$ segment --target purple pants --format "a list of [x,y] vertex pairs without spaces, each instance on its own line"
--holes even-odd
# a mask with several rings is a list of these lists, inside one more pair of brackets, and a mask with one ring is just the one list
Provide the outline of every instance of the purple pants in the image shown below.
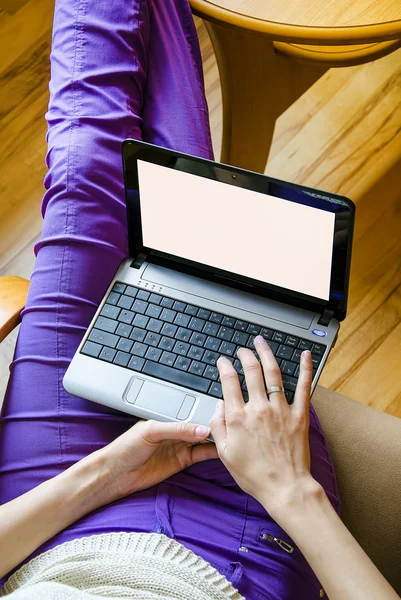
[[[199,49],[190,9],[186,0],[57,0],[55,12],[50,93],[46,191],[42,206],[44,234],[35,248],[36,261],[18,340],[0,424],[0,503],[7,502],[56,475],[85,456],[110,442],[136,422],[132,417],[67,394],[62,385],[62,377],[110,281],[127,251],[127,235],[120,142],[129,136],[208,158],[213,158]],[[298,549],[291,554],[261,536],[267,532],[286,540],[290,539],[253,498],[242,492],[219,460],[200,463],[152,488],[123,499],[91,513],[44,544],[35,554],[77,537],[117,531],[165,532],[211,563],[249,599],[319,598],[320,584]],[[310,439],[313,476],[322,484],[335,508],[340,510],[334,471],[321,426],[311,407]]]

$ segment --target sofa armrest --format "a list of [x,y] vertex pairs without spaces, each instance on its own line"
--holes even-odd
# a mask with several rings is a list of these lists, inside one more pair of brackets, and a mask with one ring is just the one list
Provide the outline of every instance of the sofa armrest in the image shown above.
[[401,484],[401,419],[382,412],[338,394],[318,386],[312,400],[315,409],[326,435],[336,472],[342,508],[342,520],[384,576],[399,594],[401,594],[401,571],[399,563],[399,553],[401,546],[401,504],[400,500]]
[[0,279],[0,343],[16,326],[20,320],[20,313],[25,305],[29,285],[29,281],[23,278],[15,276],[2,276]]

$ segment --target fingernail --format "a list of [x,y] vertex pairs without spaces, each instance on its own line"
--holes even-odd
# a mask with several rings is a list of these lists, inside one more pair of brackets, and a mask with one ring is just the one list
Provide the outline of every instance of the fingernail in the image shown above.
[[232,361],[228,361],[230,360],[224,356],[220,356],[217,361],[217,365],[220,362],[230,362]]
[[205,426],[197,426],[195,430],[195,432],[196,436],[202,438],[206,436],[210,433],[210,428]]
[[311,352],[308,350],[306,350],[302,352],[302,359],[305,360],[309,359],[311,356]]
[[265,341],[263,337],[264,336],[258,335],[254,338],[254,342],[259,343],[265,343]]

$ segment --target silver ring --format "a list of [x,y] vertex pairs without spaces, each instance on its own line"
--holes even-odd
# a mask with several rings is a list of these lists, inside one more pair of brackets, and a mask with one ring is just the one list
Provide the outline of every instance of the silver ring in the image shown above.
[[270,394],[276,392],[283,392],[284,394],[284,387],[282,386],[270,386],[272,387],[267,387],[266,392],[268,398]]

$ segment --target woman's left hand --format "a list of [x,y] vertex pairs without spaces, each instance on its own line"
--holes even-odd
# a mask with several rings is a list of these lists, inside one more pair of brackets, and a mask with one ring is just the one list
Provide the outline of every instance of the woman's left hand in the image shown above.
[[102,479],[105,483],[104,491],[108,497],[103,502],[109,502],[155,485],[182,470],[198,462],[210,459],[219,458],[214,444],[205,442],[205,438],[210,434],[210,429],[187,423],[165,423],[152,420],[139,422],[107,446],[95,453],[100,462],[103,475]]

